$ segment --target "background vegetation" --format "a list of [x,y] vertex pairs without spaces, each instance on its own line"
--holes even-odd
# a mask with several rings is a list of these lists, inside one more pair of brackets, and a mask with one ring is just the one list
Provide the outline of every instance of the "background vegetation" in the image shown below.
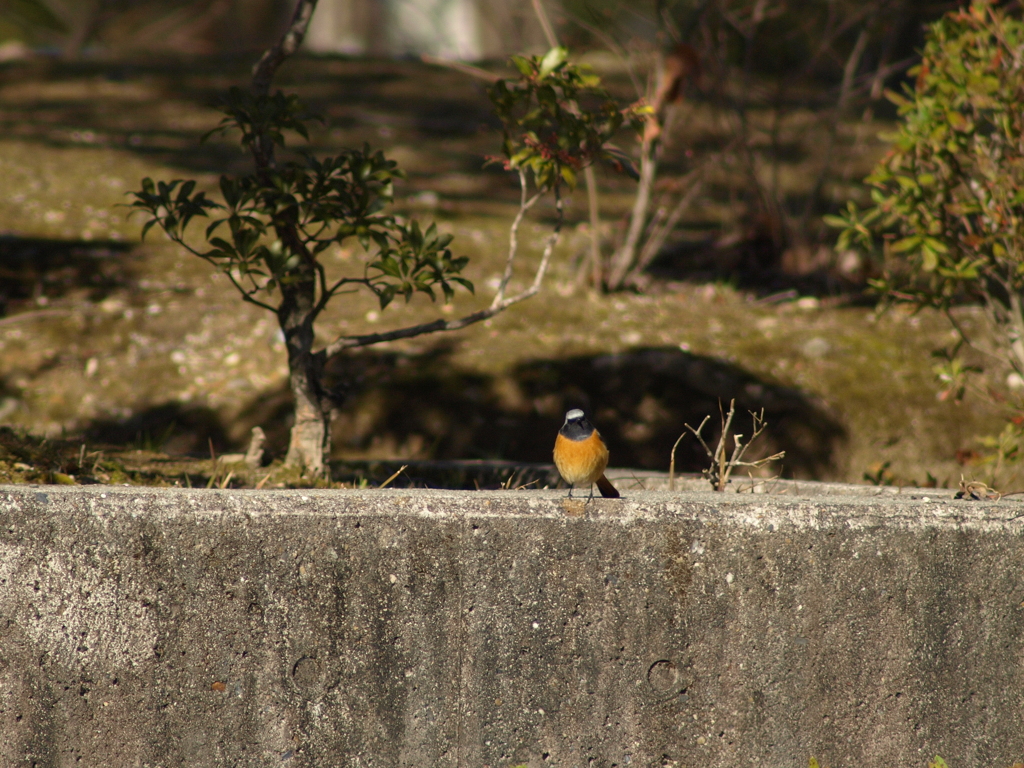
[[[448,337],[397,342],[353,355],[344,382],[347,397],[334,422],[333,459],[366,474],[375,460],[474,459],[545,462],[564,410],[577,404],[592,411],[618,465],[663,470],[684,422],[697,424],[723,400],[766,413],[770,435],[763,451],[786,450],[785,475],[859,481],[955,484],[961,473],[982,475],[980,437],[998,432],[1003,414],[992,401],[942,399],[930,352],[956,342],[941,314],[897,311],[878,317],[863,290],[874,264],[856,252],[837,252],[820,216],[867,197],[860,183],[881,155],[896,112],[881,92],[905,77],[924,28],[946,6],[932,3],[722,2],[649,5],[589,4],[554,14],[560,35],[624,102],[654,88],[662,53],[683,40],[696,51],[701,68],[667,101],[649,217],[671,210],[697,177],[702,182],[659,252],[628,290],[608,294],[591,280],[592,219],[583,193],[567,200],[568,231],[540,296],[487,323]],[[0,413],[4,422],[61,443],[48,471],[103,480],[103,462],[116,455],[156,481],[193,482],[185,459],[244,449],[253,425],[267,431],[269,456],[284,456],[290,403],[284,348],[272,318],[238,303],[225,280],[166,241],[138,245],[139,223],[126,221],[126,193],[144,177],[198,177],[201,189],[216,196],[219,173],[244,171],[246,156],[229,141],[197,142],[220,119],[214,105],[229,86],[246,83],[253,55],[140,54],[116,35],[126,19],[112,7],[77,47],[62,46],[68,32],[38,31],[61,55],[10,60],[0,72],[0,169],[6,181],[0,198],[5,314],[0,320]],[[276,83],[328,118],[311,132],[311,149],[322,155],[371,141],[409,173],[395,188],[399,214],[428,211],[454,237],[453,252],[471,257],[463,274],[480,289],[497,284],[517,195],[513,177],[482,162],[500,143],[482,79],[417,62],[305,57],[286,63]],[[600,169],[598,245],[605,259],[622,243],[633,207],[636,183]],[[383,319],[372,295],[325,314],[322,337],[375,331]],[[524,229],[527,265],[536,266],[550,206]],[[428,301],[388,309],[400,326],[433,317]],[[704,464],[699,445],[681,443],[676,466],[695,471]],[[962,327],[984,335],[983,315],[970,305],[953,309]],[[480,308],[487,298],[465,295],[441,309],[453,318]],[[980,380],[1004,388],[1010,370],[985,360]],[[8,478],[32,465],[6,450]],[[340,266],[359,256],[342,246],[326,254]],[[505,74],[505,63],[492,62],[484,70]]]

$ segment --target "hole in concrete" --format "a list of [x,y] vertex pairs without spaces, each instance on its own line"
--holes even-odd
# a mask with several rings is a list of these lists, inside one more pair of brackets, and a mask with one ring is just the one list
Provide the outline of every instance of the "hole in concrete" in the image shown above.
[[657,693],[661,695],[673,693],[678,685],[679,677],[679,673],[676,666],[672,661],[663,659],[655,662],[649,667],[647,675],[648,682],[653,690]]
[[292,672],[295,683],[302,687],[309,687],[316,683],[319,673],[318,665],[315,660],[309,657],[302,657],[294,664]]

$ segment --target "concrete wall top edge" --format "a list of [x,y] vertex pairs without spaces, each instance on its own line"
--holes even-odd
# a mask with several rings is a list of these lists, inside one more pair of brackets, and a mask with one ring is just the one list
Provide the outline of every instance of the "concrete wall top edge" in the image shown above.
[[717,494],[709,492],[633,492],[618,500],[567,499],[562,491],[459,491],[415,489],[357,490],[218,490],[104,486],[0,485],[0,511],[33,507],[96,515],[218,516],[239,514],[250,518],[306,516],[333,517],[354,515],[465,519],[486,518],[546,518],[628,525],[648,521],[690,521],[708,525],[725,525],[772,531],[779,528],[854,529],[883,527],[903,529],[962,528],[985,531],[1019,531],[1024,529],[1024,502],[1015,500],[985,501],[954,500],[948,490],[926,495],[775,496],[766,494]]

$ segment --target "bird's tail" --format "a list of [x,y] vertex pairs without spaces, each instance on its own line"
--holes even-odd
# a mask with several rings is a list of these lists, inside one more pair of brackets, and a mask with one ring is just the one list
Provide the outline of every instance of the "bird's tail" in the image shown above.
[[619,498],[620,494],[617,490],[603,474],[598,479],[596,484],[602,496],[606,498]]

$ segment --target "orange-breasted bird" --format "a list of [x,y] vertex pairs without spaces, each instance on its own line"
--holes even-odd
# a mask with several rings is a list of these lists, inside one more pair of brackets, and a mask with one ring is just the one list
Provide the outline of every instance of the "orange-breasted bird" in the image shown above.
[[589,498],[593,498],[593,484],[596,483],[601,495],[607,498],[617,498],[621,495],[603,474],[609,459],[609,452],[597,429],[587,420],[583,411],[578,409],[574,409],[567,412],[565,421],[556,438],[554,449],[554,461],[559,472],[563,479],[570,484],[569,497],[571,497],[573,488],[580,485],[591,485]]

